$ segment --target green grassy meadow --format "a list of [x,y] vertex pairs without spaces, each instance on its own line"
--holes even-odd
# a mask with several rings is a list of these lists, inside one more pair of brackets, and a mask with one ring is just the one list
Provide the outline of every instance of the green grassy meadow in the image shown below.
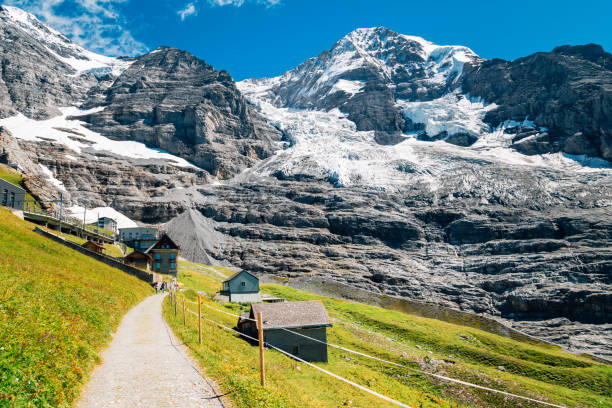
[[111,336],[125,313],[152,292],[151,287],[144,282],[34,233],[32,224],[20,220],[5,209],[0,207],[0,274],[2,278],[0,289],[0,407],[69,407],[77,397],[81,386],[98,360],[100,351],[111,340]]
[[[290,300],[322,299],[334,324],[328,331],[329,342],[418,369],[557,404],[574,407],[612,407],[612,368],[586,358],[567,353],[554,346],[536,345],[518,342],[480,330],[347,301],[323,297],[280,285],[262,285],[262,292]],[[187,314],[188,324],[184,328],[181,307],[176,318],[168,298],[164,305],[165,316],[176,333],[188,346],[210,376],[216,379],[237,407],[384,407],[392,405],[271,350],[266,350],[266,367],[267,385],[264,390],[259,386],[257,348],[231,333],[207,322],[203,323],[205,340],[199,346],[197,335],[197,317]],[[319,366],[413,407],[539,407],[543,405],[443,381],[329,347],[329,362]],[[220,287],[223,277],[232,273],[228,269],[207,266],[182,261],[179,265],[179,281],[188,289],[180,294],[193,302],[196,298],[196,290],[208,295],[202,300],[208,305],[236,314],[248,310],[246,306],[216,303],[210,298]],[[203,316],[230,327],[236,326],[236,318],[203,307]],[[196,306],[188,303],[187,307],[196,312]]]

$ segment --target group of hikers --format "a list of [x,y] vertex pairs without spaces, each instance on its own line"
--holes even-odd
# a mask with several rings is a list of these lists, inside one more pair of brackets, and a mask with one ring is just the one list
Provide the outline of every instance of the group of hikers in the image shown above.
[[165,293],[166,288],[167,290],[168,283],[165,281],[161,282],[157,281],[159,282],[155,282],[154,287],[157,295],[160,289],[162,293]]

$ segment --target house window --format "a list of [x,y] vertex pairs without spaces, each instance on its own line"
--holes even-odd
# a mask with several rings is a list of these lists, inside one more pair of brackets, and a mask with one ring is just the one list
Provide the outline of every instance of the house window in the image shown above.
[[241,286],[244,287],[246,286],[246,282],[242,281],[244,282],[241,282]]
[[170,255],[170,259],[173,259],[171,260],[175,259],[175,253],[171,253]]
[[131,241],[132,237],[132,232],[129,232],[129,238]]
[[160,264],[158,261],[156,264],[156,269],[159,270],[160,268]]
[[4,189],[3,196],[2,205],[5,206],[7,205],[8,199],[8,190],[6,189]]
[[159,253],[155,253],[155,259],[157,260],[161,259],[161,254]]
[[176,263],[172,262],[170,264],[170,269],[175,269],[175,264]]
[[11,199],[10,204],[9,206],[14,208],[15,206],[15,193],[13,192],[11,192]]

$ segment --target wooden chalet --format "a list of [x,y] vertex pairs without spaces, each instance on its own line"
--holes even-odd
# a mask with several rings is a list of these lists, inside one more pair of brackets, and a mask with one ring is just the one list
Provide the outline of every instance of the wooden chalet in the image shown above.
[[164,233],[157,242],[144,252],[152,257],[151,264],[151,270],[157,273],[177,275],[178,267],[178,259],[180,252],[180,247],[172,241],[172,240],[168,235]]

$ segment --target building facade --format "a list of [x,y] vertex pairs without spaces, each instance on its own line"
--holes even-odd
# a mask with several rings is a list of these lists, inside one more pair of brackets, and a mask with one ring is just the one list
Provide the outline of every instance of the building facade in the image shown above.
[[103,229],[115,232],[117,231],[117,224],[116,220],[113,219],[108,217],[101,217],[94,223],[91,224],[98,227],[97,228]]
[[158,241],[158,227],[132,227],[130,228],[123,228],[119,229],[119,240],[129,246],[137,250],[144,252]]
[[145,253],[151,256],[151,270],[157,273],[168,274],[177,276],[178,268],[178,259],[180,252],[180,247],[173,242],[168,235],[163,234],[158,241],[145,251]]
[[124,257],[124,263],[131,266],[145,270],[150,270],[150,266],[152,259],[150,255],[140,251],[134,251]]
[[14,209],[20,210],[24,210],[25,198],[26,194],[25,190],[5,180],[0,178],[0,205]]
[[254,303],[261,302],[261,297],[259,287],[259,279],[254,275],[246,271],[242,271],[234,274],[223,282],[223,288],[220,292],[221,295],[228,296],[230,302],[241,303]]

